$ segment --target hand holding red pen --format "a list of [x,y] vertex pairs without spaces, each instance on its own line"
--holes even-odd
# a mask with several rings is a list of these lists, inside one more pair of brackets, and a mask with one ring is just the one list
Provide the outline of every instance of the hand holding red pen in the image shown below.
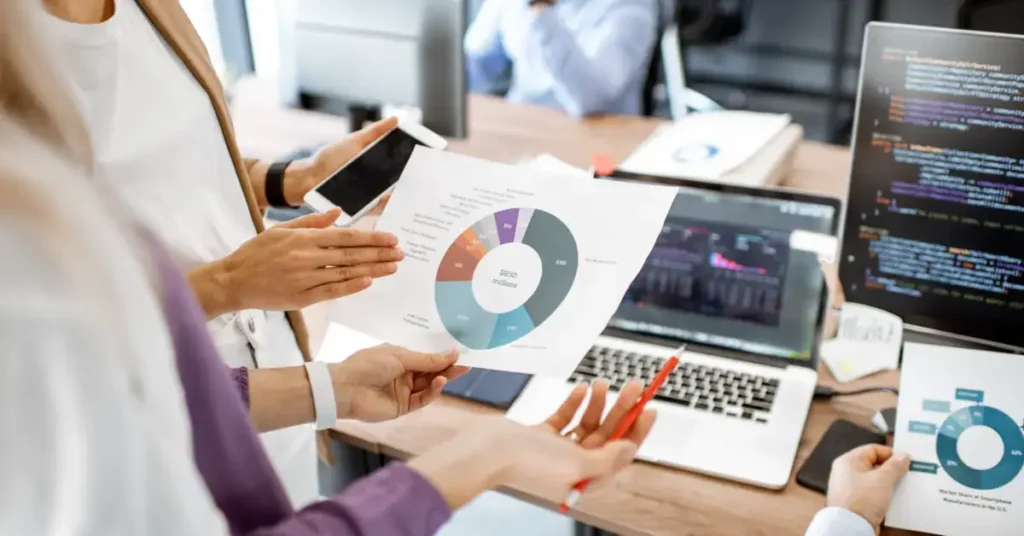
[[543,423],[530,427],[522,426],[502,417],[482,417],[466,427],[464,432],[409,462],[409,466],[430,481],[453,509],[459,508],[482,491],[504,485],[546,493],[556,490],[562,494],[580,480],[608,478],[629,465],[654,424],[655,412],[648,409],[638,416],[626,435],[616,440],[609,440],[641,398],[644,384],[630,381],[619,393],[617,401],[604,417],[608,387],[608,381],[598,379],[590,389],[591,395],[576,427],[566,430],[583,407],[588,390],[586,385],[577,385],[561,406]]
[[[624,416],[615,420],[617,424],[610,435],[598,439],[602,442],[606,440],[611,441],[617,441],[631,434],[639,420],[646,411],[645,407],[652,399],[678,364],[678,357],[674,356],[665,362],[650,384],[646,388],[638,400],[630,406]],[[559,511],[566,514],[590,483],[591,479],[587,478],[576,483],[566,500],[560,504]],[[596,446],[602,444],[595,441]]]

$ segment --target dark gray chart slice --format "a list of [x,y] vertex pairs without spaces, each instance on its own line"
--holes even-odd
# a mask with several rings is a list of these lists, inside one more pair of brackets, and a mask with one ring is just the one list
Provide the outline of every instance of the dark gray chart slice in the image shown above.
[[542,273],[537,289],[523,305],[535,326],[539,326],[559,307],[571,288],[578,269],[578,250],[576,242],[571,232],[563,222],[551,214],[541,210],[534,210],[522,239],[522,243],[534,249],[542,261]]

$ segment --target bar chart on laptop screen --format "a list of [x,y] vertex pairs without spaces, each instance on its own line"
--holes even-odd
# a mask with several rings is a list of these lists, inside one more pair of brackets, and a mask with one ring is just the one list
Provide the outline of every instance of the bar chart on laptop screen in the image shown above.
[[[918,325],[959,316],[1001,315],[1024,310],[1024,120],[1024,40],[893,27],[874,27],[866,49],[851,190],[844,237],[841,276],[848,299],[889,309]],[[969,321],[962,327],[971,335],[998,340],[1001,335],[990,321],[972,327]]]
[[647,305],[754,323],[767,326],[777,326],[779,322],[789,253],[789,233],[716,223],[712,224],[670,216],[648,260],[627,292],[626,299],[633,304],[642,307]]

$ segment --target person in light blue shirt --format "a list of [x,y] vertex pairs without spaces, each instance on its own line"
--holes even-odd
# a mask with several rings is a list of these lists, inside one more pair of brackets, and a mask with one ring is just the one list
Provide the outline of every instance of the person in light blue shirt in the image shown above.
[[903,454],[895,454],[890,447],[872,444],[859,447],[838,458],[833,464],[826,499],[826,508],[818,512],[804,536],[876,536],[892,502],[895,485],[909,472],[910,458]]
[[555,0],[532,3],[528,0],[486,0],[469,29],[464,42],[469,89],[473,92],[488,92],[508,69],[512,68],[511,86],[506,97],[510,101],[539,104],[559,109],[574,117],[602,114],[641,114],[642,93],[649,63],[656,39],[659,9],[657,0]]

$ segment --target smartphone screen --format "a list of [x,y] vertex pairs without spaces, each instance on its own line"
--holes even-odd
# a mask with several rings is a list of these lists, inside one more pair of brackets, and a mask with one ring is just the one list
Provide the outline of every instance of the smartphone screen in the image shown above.
[[356,214],[398,181],[416,146],[425,145],[397,127],[368,150],[338,171],[316,189],[319,194],[343,210],[345,214],[352,216]]

